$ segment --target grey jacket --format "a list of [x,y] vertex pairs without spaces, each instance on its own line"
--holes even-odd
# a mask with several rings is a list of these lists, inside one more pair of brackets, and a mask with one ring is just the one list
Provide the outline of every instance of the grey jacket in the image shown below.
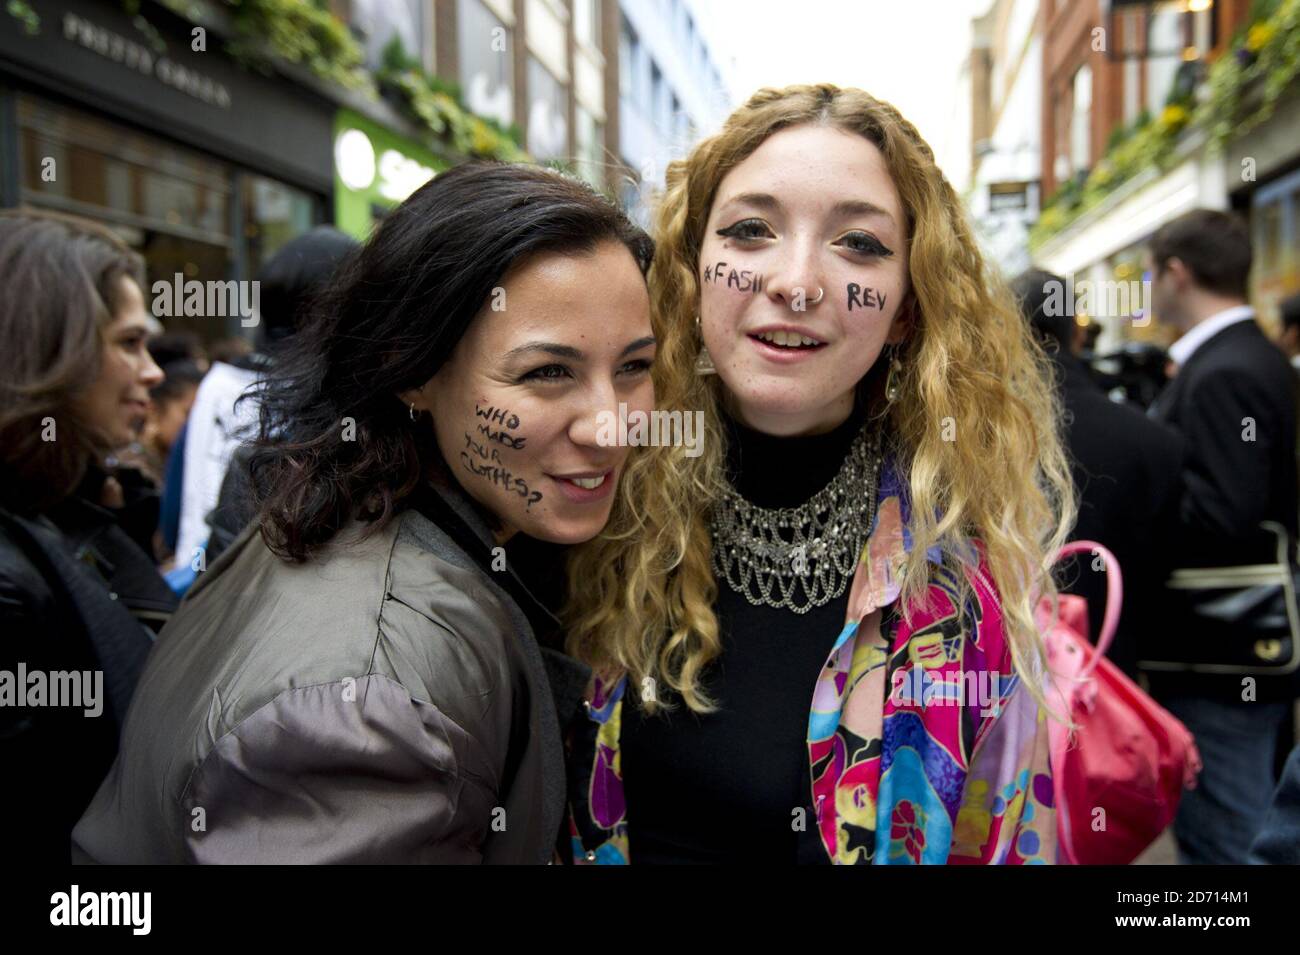
[[297,566],[278,559],[250,526],[200,579],[158,639],[129,708],[118,759],[73,832],[73,861],[113,863],[250,862],[338,863],[342,862],[545,863],[553,856],[564,810],[565,788],[560,724],[579,706],[589,672],[583,665],[539,646],[520,606],[469,553],[487,553],[492,535],[459,491],[443,488],[437,495],[462,520],[443,519],[451,534],[413,507],[364,540],[358,522],[347,527],[314,560]]

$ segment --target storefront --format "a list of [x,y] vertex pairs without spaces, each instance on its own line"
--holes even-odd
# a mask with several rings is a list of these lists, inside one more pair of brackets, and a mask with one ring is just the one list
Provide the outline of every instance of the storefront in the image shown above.
[[1250,194],[1250,217],[1254,258],[1251,276],[1251,298],[1267,328],[1276,329],[1280,320],[1279,303],[1292,295],[1300,294],[1300,167],[1257,188]]
[[334,154],[335,166],[335,223],[338,228],[362,241],[368,236],[375,222],[436,174],[446,169],[449,163],[428,149],[350,110],[338,111],[335,122]]
[[[241,68],[222,52],[223,41],[209,30],[200,40],[191,24],[162,7],[144,2],[140,8],[166,48],[161,48],[113,0],[31,0],[42,26],[34,37],[16,28],[0,30],[0,206],[24,205],[81,215],[109,225],[145,256],[150,283],[183,275],[186,280],[216,281],[253,279],[263,263],[291,238],[328,219],[333,181],[331,146],[334,103],[284,78],[264,76]],[[206,340],[253,333],[236,317],[162,319],[169,328],[193,330]]]

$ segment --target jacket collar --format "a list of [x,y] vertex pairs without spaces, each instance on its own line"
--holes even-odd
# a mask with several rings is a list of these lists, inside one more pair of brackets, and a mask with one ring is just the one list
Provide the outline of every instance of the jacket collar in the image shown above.
[[1180,367],[1185,366],[1193,355],[1204,345],[1227,328],[1238,323],[1253,320],[1255,313],[1252,307],[1243,304],[1223,310],[1208,317],[1186,332],[1169,347],[1169,357]]
[[[439,527],[485,571],[493,562],[493,549],[499,546],[481,507],[452,478],[438,473],[411,497],[411,506]],[[533,594],[524,582],[507,563],[505,571],[500,575],[502,584],[534,623],[544,620],[558,629],[560,622],[543,602]]]

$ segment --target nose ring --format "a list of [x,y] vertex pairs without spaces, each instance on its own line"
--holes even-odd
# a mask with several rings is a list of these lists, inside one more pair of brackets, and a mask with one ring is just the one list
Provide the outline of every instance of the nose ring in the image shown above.
[[814,299],[809,300],[808,304],[818,304],[824,297],[824,289],[819,286],[819,290],[818,297]]

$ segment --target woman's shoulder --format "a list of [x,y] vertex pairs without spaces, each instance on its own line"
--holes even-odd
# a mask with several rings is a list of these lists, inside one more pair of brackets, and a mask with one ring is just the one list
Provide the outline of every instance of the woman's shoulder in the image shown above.
[[[175,721],[195,727],[206,747],[266,707],[310,705],[309,687],[330,688],[361,701],[361,689],[376,679],[396,686],[415,707],[432,704],[468,731],[474,734],[497,703],[496,690],[507,680],[492,612],[475,606],[478,594],[463,585],[457,568],[413,548],[401,535],[402,514],[376,530],[354,521],[307,562],[290,563],[275,555],[256,532],[244,534],[186,600],[161,635],[140,689],[149,694],[183,699]],[[158,698],[153,706],[172,708]]]
[[0,607],[12,614],[21,608],[34,609],[50,606],[54,598],[50,584],[28,554],[28,546],[21,531],[12,527],[10,519],[0,521]]

